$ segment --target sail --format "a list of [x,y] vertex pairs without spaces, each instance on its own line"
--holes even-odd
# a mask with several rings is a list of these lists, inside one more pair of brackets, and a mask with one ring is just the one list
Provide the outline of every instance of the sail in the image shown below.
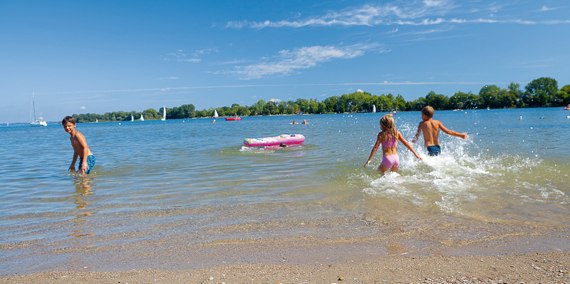
[[214,109],[214,115],[213,116],[214,118],[218,118],[219,116],[216,109],[215,111]]
[[33,116],[32,120],[30,124],[32,126],[47,126],[47,122],[41,117],[37,118],[36,116],[35,107],[35,96],[33,96],[32,101]]
[[134,117],[131,113],[131,122],[135,121],[134,120]]
[[376,107],[374,104],[373,107],[372,112],[375,113],[376,113]]
[[144,121],[144,117],[142,113],[141,112],[140,121]]
[[166,108],[164,105],[163,110],[163,115],[161,119],[163,121],[167,120],[166,119]]

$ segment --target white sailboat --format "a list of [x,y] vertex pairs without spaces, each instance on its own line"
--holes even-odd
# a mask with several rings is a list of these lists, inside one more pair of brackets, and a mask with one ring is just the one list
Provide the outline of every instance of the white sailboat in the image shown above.
[[214,113],[213,118],[218,118],[219,116],[216,109],[215,111],[214,109]]
[[141,114],[141,115],[139,119],[140,121],[144,121],[144,117],[142,113]]
[[47,122],[41,117],[36,117],[35,106],[35,99],[34,95],[32,100],[33,110],[33,117],[31,122],[30,125],[35,127],[36,126],[47,126]]
[[163,121],[167,120],[166,119],[166,108],[164,105],[163,110],[163,115],[161,119]]
[[131,122],[135,121],[134,120],[134,117],[132,113],[131,115]]
[[375,113],[376,113],[376,107],[377,106],[373,105],[372,112]]

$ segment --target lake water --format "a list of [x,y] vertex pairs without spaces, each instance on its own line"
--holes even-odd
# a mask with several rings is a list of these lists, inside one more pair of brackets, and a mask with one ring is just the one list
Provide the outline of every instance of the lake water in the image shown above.
[[[199,258],[207,248],[222,251],[225,246],[280,240],[291,249],[299,249],[299,242],[329,243],[386,241],[386,245],[373,253],[388,254],[396,252],[431,253],[463,254],[562,249],[569,250],[570,200],[570,112],[558,108],[536,109],[439,111],[434,116],[451,129],[470,134],[469,140],[464,140],[441,134],[442,156],[428,157],[422,143],[414,144],[425,161],[418,161],[403,145],[399,144],[400,172],[382,177],[375,170],[381,160],[381,153],[377,154],[370,168],[363,168],[379,130],[378,120],[384,113],[259,117],[245,117],[240,121],[200,119],[88,124],[78,124],[97,160],[93,173],[87,177],[68,175],[67,170],[72,157],[69,135],[55,122],[42,129],[14,124],[0,127],[0,274],[23,273],[46,270],[87,268],[108,270],[148,267],[195,267],[210,265],[220,259],[183,261],[181,256]],[[300,133],[306,137],[305,146],[268,150],[242,148],[243,138],[273,136],[284,133]],[[419,112],[400,112],[395,116],[398,129],[411,141],[421,117]],[[241,257],[224,255],[228,262],[248,261]],[[293,119],[310,121],[308,125],[290,124]],[[512,239],[518,239],[516,246],[506,244]]]

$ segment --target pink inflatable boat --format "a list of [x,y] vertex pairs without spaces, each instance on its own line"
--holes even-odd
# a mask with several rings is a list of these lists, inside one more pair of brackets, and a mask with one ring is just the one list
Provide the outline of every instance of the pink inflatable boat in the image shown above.
[[305,137],[301,134],[283,134],[281,135],[272,137],[254,138],[246,138],[244,141],[244,146],[251,147],[280,147],[295,146],[300,145],[304,143]]

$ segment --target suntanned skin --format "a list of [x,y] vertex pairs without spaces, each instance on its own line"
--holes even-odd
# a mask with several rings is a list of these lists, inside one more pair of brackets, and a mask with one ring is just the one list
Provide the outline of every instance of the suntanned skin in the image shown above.
[[[364,167],[368,166],[372,160],[382,142],[386,139],[387,135],[382,135],[382,132],[380,132],[377,137],[377,139],[375,144],[366,163],[365,162]],[[403,136],[398,130],[397,133],[397,139],[409,149],[418,159],[422,160],[422,159],[407,140]],[[397,146],[392,147],[382,148],[383,156],[387,156],[397,154]],[[384,167],[383,165],[380,165],[378,169],[381,173],[385,172],[390,169]],[[393,167],[392,169],[393,173],[398,171],[398,167]]]
[[87,160],[87,156],[92,155],[92,153],[89,148],[86,140],[83,134],[76,130],[76,125],[68,121],[63,127],[66,132],[70,134],[70,141],[74,152],[71,164],[69,168],[69,172],[75,172],[75,164],[78,157],[82,159],[82,164],[80,168],[82,174],[84,174],[88,167]]
[[425,114],[422,114],[422,122],[419,123],[417,132],[412,142],[413,144],[418,140],[420,133],[423,133],[424,143],[426,147],[430,146],[439,145],[438,136],[439,138],[439,130],[440,130],[449,135],[465,139],[469,136],[465,133],[460,133],[446,128],[439,120],[435,120],[426,116]]

